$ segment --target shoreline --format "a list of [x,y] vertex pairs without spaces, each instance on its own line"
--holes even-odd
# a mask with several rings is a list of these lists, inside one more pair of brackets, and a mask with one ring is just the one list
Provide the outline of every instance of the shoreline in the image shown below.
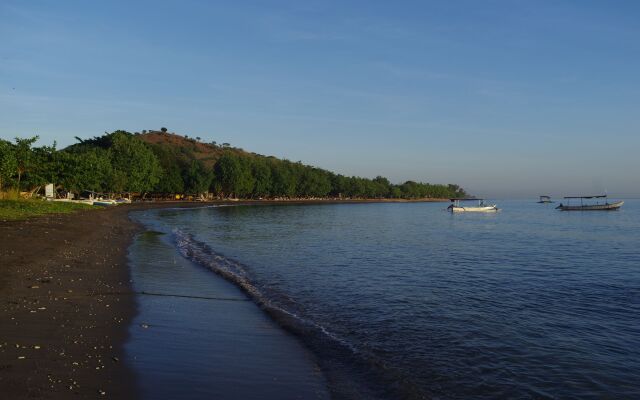
[[203,201],[195,200],[188,201],[184,200],[143,200],[132,203],[133,205],[142,204],[208,204],[216,205],[223,204],[238,204],[251,205],[266,204],[270,205],[279,204],[351,204],[374,203],[398,203],[449,202],[450,198],[419,198],[413,199],[391,198],[369,199],[349,199],[327,198],[325,199],[320,198],[316,199],[283,199],[279,200],[273,199],[226,199],[204,200]]
[[136,376],[123,360],[124,345],[128,338],[128,329],[137,312],[135,295],[130,278],[131,271],[127,261],[128,249],[137,234],[142,231],[142,226],[130,219],[129,212],[160,208],[194,208],[212,205],[284,205],[307,204],[347,204],[397,202],[419,202],[424,200],[377,199],[373,200],[324,200],[254,200],[193,202],[175,201],[151,201],[68,214],[54,214],[13,221],[0,221],[0,293],[2,300],[0,307],[0,392],[13,399],[34,398],[63,399],[71,394],[83,397],[98,396],[127,399],[136,397]]
[[236,284],[217,274],[213,270],[182,253],[171,233],[154,224],[159,217],[154,213],[138,219],[147,229],[137,235],[129,251],[129,266],[137,300],[137,313],[133,320],[126,346],[126,360],[135,370],[138,395],[145,399],[170,398],[203,398],[256,400],[267,399],[330,399],[329,386],[314,354],[298,338],[272,318]]
[[[129,324],[136,313],[135,298],[131,286],[127,256],[128,248],[141,227],[129,218],[129,211],[166,207],[166,204],[134,204],[106,209],[81,211],[70,214],[51,214],[27,219],[0,222],[0,347],[0,393],[12,399],[34,398],[61,399],[74,395],[85,397],[101,396],[126,399],[136,397],[134,375],[123,361],[123,346],[128,336]],[[190,207],[201,205],[193,203],[177,203],[173,206]]]

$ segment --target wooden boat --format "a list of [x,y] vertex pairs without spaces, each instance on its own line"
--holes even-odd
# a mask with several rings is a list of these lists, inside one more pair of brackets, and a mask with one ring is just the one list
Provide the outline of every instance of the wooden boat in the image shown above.
[[551,200],[550,196],[540,196],[539,195],[540,199],[537,203],[545,204],[550,203],[555,203]]
[[[495,212],[499,211],[496,205],[487,205],[484,203],[484,199],[472,198],[450,198],[451,205],[446,209],[453,213],[456,212]],[[476,206],[471,205],[471,206],[462,205],[461,203],[466,201],[478,201],[478,205]]]
[[[605,195],[589,196],[574,196],[564,197],[567,201],[567,206],[561,203],[556,209],[563,211],[601,211],[618,210],[624,203],[624,201],[620,201],[612,203],[608,203],[608,197],[605,193]],[[580,205],[570,205],[570,200],[580,199]],[[596,204],[585,204],[583,200],[596,199]],[[599,199],[604,199],[604,203],[599,202]]]

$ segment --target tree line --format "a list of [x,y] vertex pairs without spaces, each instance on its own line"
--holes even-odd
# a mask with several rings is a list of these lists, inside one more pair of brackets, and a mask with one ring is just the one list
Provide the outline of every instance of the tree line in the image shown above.
[[56,145],[35,147],[38,137],[26,138],[16,138],[14,142],[0,140],[0,188],[15,188],[19,190],[36,191],[46,183],[55,183],[57,187],[72,192],[90,191],[106,193],[140,193],[209,195],[225,198],[321,198],[332,197],[355,198],[435,198],[462,197],[466,195],[463,189],[456,185],[431,184],[410,181],[400,184],[393,184],[386,178],[379,176],[373,179],[345,176],[297,162],[244,152],[227,146],[215,160],[198,159],[187,146],[173,146],[160,143],[148,144],[138,136],[125,131],[117,131],[87,140],[78,139],[78,143],[61,150],[56,149]]

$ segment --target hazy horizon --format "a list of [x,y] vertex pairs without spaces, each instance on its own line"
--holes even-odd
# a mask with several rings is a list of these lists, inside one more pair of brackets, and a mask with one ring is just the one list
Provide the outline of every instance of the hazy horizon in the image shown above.
[[638,116],[640,55],[639,2],[508,2],[504,1],[440,3],[404,2],[400,5],[383,2],[246,2],[241,6],[234,3],[180,2],[98,3],[4,1],[0,11],[0,138],[40,135],[42,145],[57,141],[60,148],[75,142],[75,135],[84,138],[119,129],[138,131],[167,127],[170,131],[285,158],[344,174],[368,177],[382,175],[397,183],[407,180],[459,184],[470,193],[491,198],[528,198],[543,194],[555,196],[608,193],[613,197],[640,197]]

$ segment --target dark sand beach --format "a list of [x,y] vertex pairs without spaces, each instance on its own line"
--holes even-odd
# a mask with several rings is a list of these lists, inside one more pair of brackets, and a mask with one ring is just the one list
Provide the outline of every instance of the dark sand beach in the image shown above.
[[[0,391],[7,398],[68,398],[71,393],[85,397],[100,395],[115,398],[135,398],[133,375],[122,360],[122,347],[127,337],[128,326],[136,310],[127,263],[127,249],[139,228],[128,216],[131,210],[167,207],[164,203],[145,203],[104,209],[92,210],[63,215],[52,215],[19,221],[0,221],[0,387]],[[201,203],[171,203],[172,207],[198,207]]]
[[96,210],[67,215],[53,215],[29,220],[0,223],[0,291],[2,302],[0,306],[0,390],[5,398],[69,398],[71,393],[90,398],[103,394],[113,398],[134,398],[131,372],[120,361],[128,324],[135,312],[134,299],[131,294],[126,257],[127,248],[138,227],[128,220],[128,208],[115,208],[107,210]]

